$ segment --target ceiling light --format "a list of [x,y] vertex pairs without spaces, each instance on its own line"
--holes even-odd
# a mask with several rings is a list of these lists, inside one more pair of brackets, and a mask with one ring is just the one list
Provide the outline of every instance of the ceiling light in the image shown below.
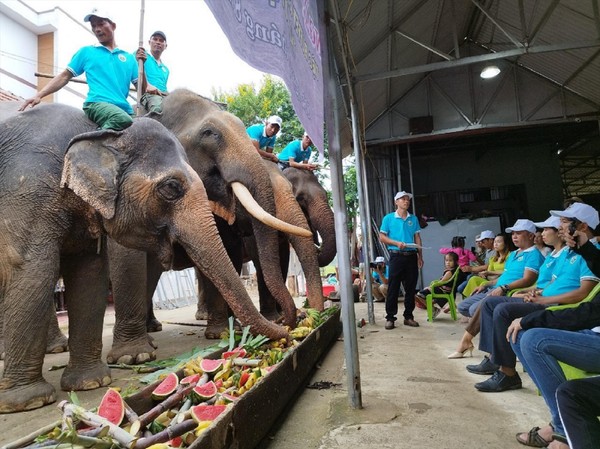
[[500,69],[496,66],[494,65],[490,65],[490,66],[483,67],[485,68],[481,71],[480,77],[484,79],[488,79],[496,77],[500,72]]

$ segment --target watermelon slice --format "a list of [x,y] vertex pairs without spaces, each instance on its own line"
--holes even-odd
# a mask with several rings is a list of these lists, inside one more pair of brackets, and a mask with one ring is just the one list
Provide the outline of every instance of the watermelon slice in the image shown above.
[[219,396],[227,403],[235,402],[240,398],[228,393],[223,393]]
[[245,385],[250,375],[247,371],[243,371],[240,377],[238,386],[240,387]]
[[109,387],[104,395],[98,409],[98,415],[106,419],[113,424],[118,426],[122,422],[125,412],[125,407],[124,402],[119,392]]
[[197,386],[192,390],[196,398],[200,401],[205,401],[211,398],[217,394],[218,390],[216,384],[212,381],[202,385]]
[[176,373],[171,373],[152,391],[152,398],[156,400],[162,400],[170,395],[175,392],[179,384],[179,379]]
[[191,408],[191,414],[194,420],[199,423],[203,421],[211,421],[215,420],[218,416],[226,410],[227,406],[225,405],[198,405]]
[[194,374],[183,378],[179,383],[182,385],[188,385],[197,384],[200,378],[200,374]]
[[203,372],[208,373],[213,373],[219,370],[223,365],[223,360],[221,359],[202,359],[200,366]]
[[243,358],[245,357],[247,353],[245,349],[241,348],[236,348],[231,351],[224,352],[222,355],[223,360],[224,359],[235,358]]

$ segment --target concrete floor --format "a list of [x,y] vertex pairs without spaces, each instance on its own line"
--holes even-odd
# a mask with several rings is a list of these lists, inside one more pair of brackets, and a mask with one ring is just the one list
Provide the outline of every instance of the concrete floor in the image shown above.
[[[475,351],[473,359],[449,360],[445,357],[453,351],[464,327],[443,314],[432,324],[426,322],[425,312],[417,309],[414,314],[422,327],[410,328],[402,325],[391,331],[383,329],[384,304],[375,303],[376,324],[358,328],[362,409],[351,409],[347,391],[343,341],[341,336],[317,367],[308,384],[323,381],[335,384],[332,388],[319,390],[304,388],[278,424],[260,446],[264,449],[303,449],[370,448],[490,448],[522,448],[514,437],[515,433],[549,422],[549,415],[544,404],[527,375],[522,375],[525,389],[501,393],[478,393],[472,385],[486,378],[467,373],[464,365],[480,362],[481,354]],[[171,357],[196,347],[203,347],[213,343],[202,338],[204,327],[164,323],[162,332],[153,334],[159,346],[158,358]],[[20,414],[0,415],[0,444],[6,444],[61,418],[54,404],[40,409]],[[172,310],[157,310],[157,316],[161,321],[197,323],[194,319],[195,306]],[[51,366],[67,364],[68,354],[46,355],[43,376],[58,388],[61,371],[47,371]],[[139,385],[137,381],[140,376],[124,370],[113,370],[113,385],[126,389]],[[104,389],[76,393],[84,407],[92,408],[98,405]],[[105,321],[105,353],[110,348],[114,315],[109,308]],[[355,303],[356,319],[367,318],[367,303]],[[66,398],[66,392],[58,391],[58,401]]]

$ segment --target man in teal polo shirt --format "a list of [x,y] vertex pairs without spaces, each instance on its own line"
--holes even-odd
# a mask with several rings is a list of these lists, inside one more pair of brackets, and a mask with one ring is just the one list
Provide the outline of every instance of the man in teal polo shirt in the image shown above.
[[398,296],[400,289],[400,284],[403,283],[405,293],[404,302],[404,326],[419,327],[419,323],[414,320],[413,312],[415,307],[414,299],[419,272],[423,264],[421,249],[422,245],[419,222],[416,216],[408,212],[412,195],[404,190],[396,194],[394,198],[396,206],[396,211],[384,216],[380,230],[380,241],[387,246],[390,256],[389,263],[388,290],[385,304],[386,310],[386,320],[385,329],[391,330],[395,327],[396,316],[398,312]]
[[170,72],[166,65],[161,61],[161,55],[167,47],[167,41],[165,33],[161,31],[155,31],[151,36],[148,42],[150,47],[150,52],[144,64],[144,70],[147,82],[147,86],[144,94],[141,99],[141,103],[148,112],[162,113],[162,98],[168,94],[167,87],[167,83]]
[[[132,124],[133,108],[127,101],[130,84],[137,85],[138,69],[136,61],[133,55],[118,48],[115,39],[114,33],[116,26],[110,14],[94,9],[91,13],[85,16],[84,21],[90,22],[92,30],[98,40],[100,45],[82,47],[73,57],[67,68],[55,77],[33,97],[27,100],[19,110],[23,111],[28,106],[33,107],[40,103],[42,98],[59,90],[67,84],[71,78],[85,73],[89,89],[83,109],[87,117],[103,129],[123,130]],[[138,53],[138,58],[144,60],[145,56]]]
[[313,171],[319,166],[317,164],[313,164],[308,162],[313,149],[311,140],[307,133],[304,134],[302,139],[297,139],[289,143],[278,155],[279,167],[283,170],[290,167],[311,171]]
[[277,134],[281,128],[282,124],[282,120],[278,115],[273,115],[267,119],[264,125],[260,124],[253,125],[247,128],[247,133],[261,157],[276,163],[280,161],[278,158],[273,152]]

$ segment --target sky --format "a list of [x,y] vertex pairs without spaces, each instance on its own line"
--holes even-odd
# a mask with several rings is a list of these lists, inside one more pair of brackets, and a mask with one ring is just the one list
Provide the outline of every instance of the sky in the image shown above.
[[[166,34],[168,47],[162,55],[162,60],[171,71],[168,85],[169,91],[182,86],[205,96],[211,96],[211,89],[230,91],[240,84],[251,83],[258,85],[264,74],[248,65],[233,52],[225,36],[203,0],[145,0],[143,33],[145,49],[149,49],[147,42],[151,33],[159,29]],[[100,1],[78,0],[24,0],[28,5],[39,11],[47,10],[57,6],[83,23],[83,18],[95,7],[106,10],[114,15],[117,28],[115,34],[117,43],[121,48],[134,51],[139,44],[141,0],[108,0]],[[82,42],[81,46],[96,43],[95,37],[90,34],[90,42]]]

